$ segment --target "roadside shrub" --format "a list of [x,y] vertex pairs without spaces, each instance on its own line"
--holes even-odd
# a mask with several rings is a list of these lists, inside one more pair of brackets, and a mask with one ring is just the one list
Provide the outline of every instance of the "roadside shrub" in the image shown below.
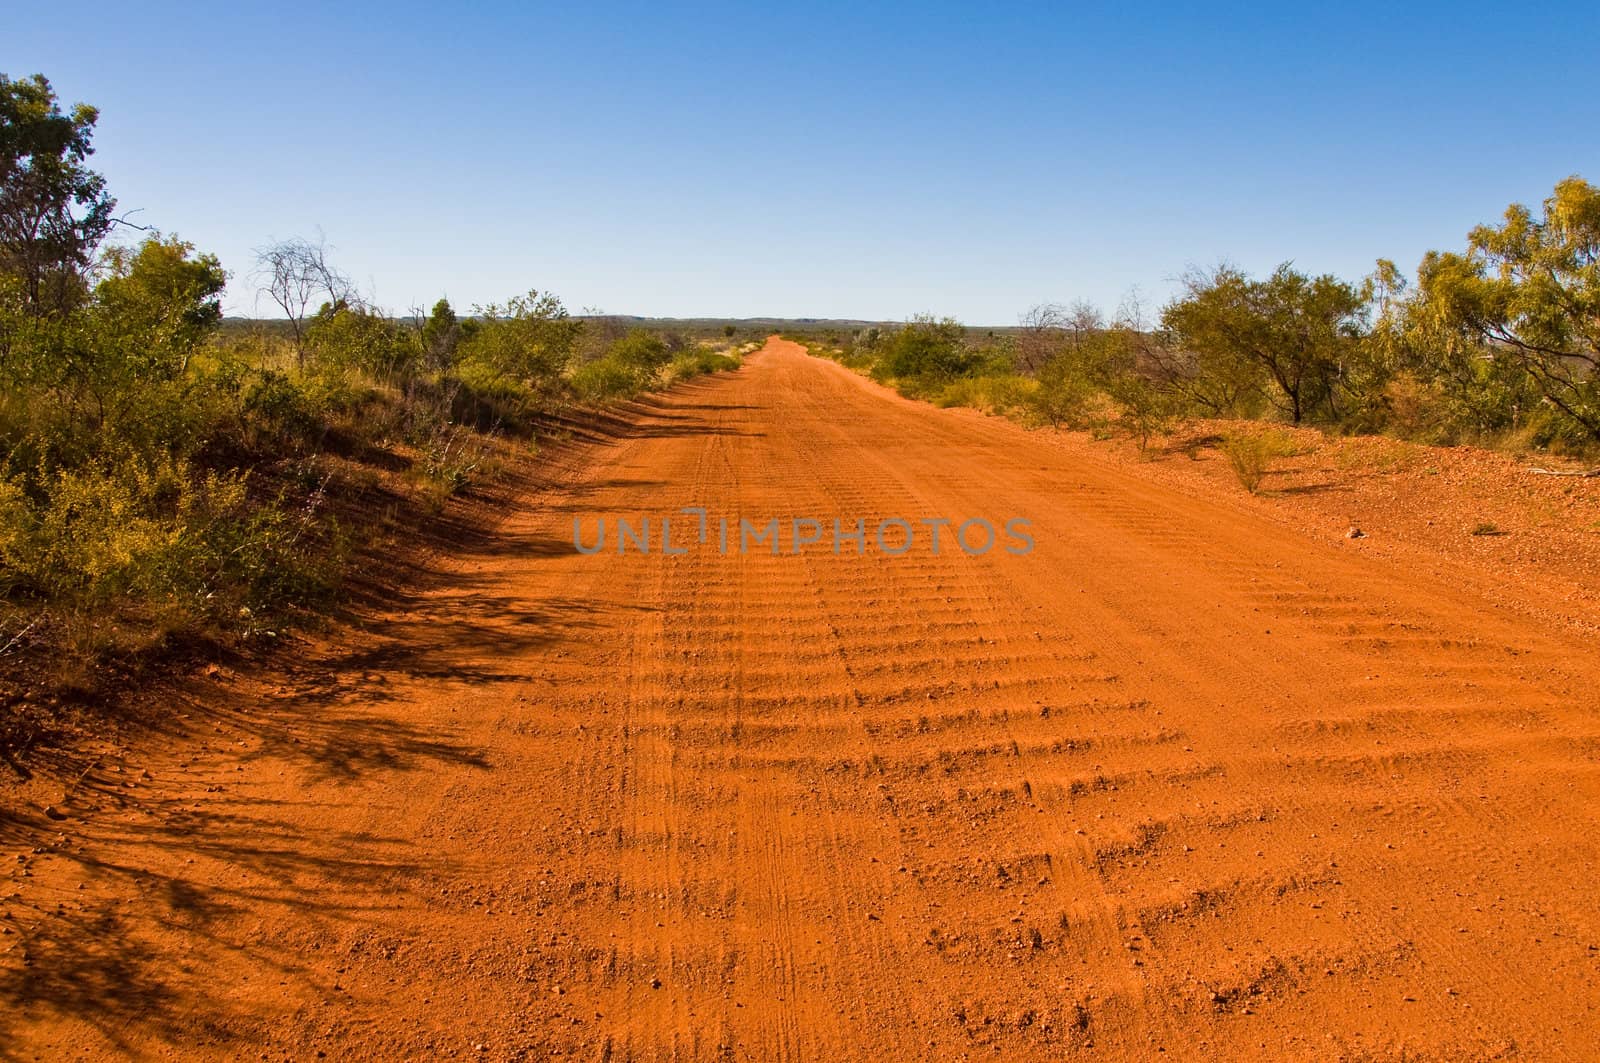
[[1001,415],[1025,411],[1032,408],[1039,385],[1037,381],[1014,373],[959,378],[945,385],[934,398],[935,405],[946,408],[958,406],[973,408],[989,413]]
[[289,374],[269,369],[261,372],[257,378],[244,392],[241,404],[251,443],[262,449],[269,447],[298,450],[313,444],[325,431],[326,423],[314,400]]
[[[674,357],[674,345],[659,335],[643,329],[634,329],[621,339],[612,344],[604,358],[622,367],[633,374],[640,389],[655,383],[660,372]],[[681,338],[673,337],[681,347]]]
[[609,357],[602,357],[579,367],[571,375],[569,383],[574,394],[581,401],[595,403],[614,401],[633,397],[643,388],[636,369]]
[[1242,486],[1250,493],[1257,493],[1273,462],[1294,453],[1293,441],[1279,431],[1229,435],[1218,446]]
[[356,370],[383,383],[398,383],[408,379],[419,366],[422,356],[421,342],[415,333],[404,331],[389,319],[362,308],[340,304],[336,306],[325,305],[311,321],[306,332],[306,347],[313,365],[338,370]]
[[1146,455],[1153,436],[1168,432],[1177,421],[1180,411],[1177,397],[1157,382],[1136,371],[1128,370],[1111,376],[1105,393],[1119,407],[1118,425],[1136,440],[1141,454]]
[[453,385],[449,393],[451,420],[471,425],[482,432],[504,426],[509,429],[526,430],[543,404],[543,398],[527,385],[482,363],[468,362],[461,365],[450,380]]
[[740,359],[734,356],[705,348],[698,348],[675,356],[667,369],[667,377],[670,382],[674,383],[701,375],[735,369],[741,365]]
[[295,513],[251,499],[243,474],[199,471],[185,461],[171,460],[154,465],[128,457],[55,472],[31,495],[12,479],[0,491],[0,553],[7,597],[39,600],[50,610],[67,613],[160,612],[183,623],[235,628],[259,612],[274,610],[329,585],[329,573],[308,540],[315,503]]
[[971,371],[979,359],[965,345],[965,329],[953,319],[936,319],[930,316],[919,316],[871,345],[875,362],[872,372],[873,378],[883,381],[933,380],[942,382]]
[[572,320],[558,298],[532,290],[525,296],[514,297],[505,303],[477,308],[480,319],[461,339],[454,351],[458,366],[474,366],[479,374],[498,374],[520,382],[535,394],[554,394],[567,368],[584,327],[582,322]]
[[1066,359],[1058,357],[1046,363],[1038,373],[1037,384],[1028,407],[1032,415],[1039,421],[1054,428],[1083,426],[1091,403],[1097,393],[1097,388]]
[[486,437],[461,425],[439,423],[422,443],[419,469],[423,477],[426,500],[432,508],[440,508],[447,499],[469,487],[484,469],[489,457],[489,445]]
[[659,385],[666,374],[669,382],[707,370],[701,367],[709,357],[727,358],[703,348],[685,349],[687,342],[675,334],[665,337],[645,329],[634,329],[610,344],[601,356],[581,365],[570,374],[567,385],[580,401],[597,403],[630,398]]
[[[319,601],[335,584],[353,544],[334,515],[343,504],[356,513],[362,490],[388,487],[385,474],[412,475],[424,500],[436,504],[494,469],[490,433],[507,424],[531,430],[538,415],[568,397],[567,372],[585,328],[552,295],[530,292],[462,319],[444,299],[406,324],[359,302],[349,281],[326,261],[323,246],[288,240],[262,252],[260,277],[284,321],[244,323],[223,320],[220,299],[228,278],[219,260],[174,237],[155,234],[133,246],[101,246],[113,223],[102,177],[84,170],[93,111],[64,142],[49,84],[37,78],[6,137],[28,149],[0,173],[0,202],[55,205],[14,227],[0,261],[0,626],[7,667],[0,670],[0,733],[7,730],[12,678],[45,674],[58,661],[74,683],[91,678],[105,654],[154,649],[178,636],[251,635]],[[654,334],[621,335],[606,333],[609,358],[578,381],[582,388],[607,395],[653,384],[681,351],[681,373],[723,364]],[[52,126],[29,133],[24,126],[43,117]]]

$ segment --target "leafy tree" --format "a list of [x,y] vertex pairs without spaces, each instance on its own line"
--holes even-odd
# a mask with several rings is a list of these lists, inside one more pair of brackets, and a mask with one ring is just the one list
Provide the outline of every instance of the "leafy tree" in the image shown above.
[[1253,279],[1230,266],[1186,278],[1186,295],[1164,309],[1161,322],[1186,347],[1218,368],[1234,364],[1258,367],[1275,387],[1267,394],[1276,407],[1297,424],[1322,409],[1335,413],[1335,388],[1343,363],[1351,356],[1364,331],[1367,296],[1362,289],[1328,275],[1309,277],[1285,263],[1264,280]]
[[526,295],[513,297],[505,303],[476,308],[481,320],[470,336],[463,338],[460,347],[460,360],[542,390],[553,388],[570,361],[583,328],[583,322],[572,319],[559,300],[551,294],[531,291]]
[[1428,299],[1387,260],[1380,260],[1374,278],[1376,317],[1368,339],[1369,357],[1382,365],[1387,375],[1382,396],[1382,427],[1411,438],[1449,445],[1465,438],[1483,438],[1516,428],[1523,412],[1539,405],[1542,395],[1517,358],[1496,357],[1492,348],[1473,330],[1461,328],[1438,299]]
[[924,315],[915,318],[888,336],[879,346],[875,374],[888,379],[930,378],[934,380],[946,380],[962,375],[972,368],[977,359],[965,344],[965,331],[959,322],[949,318],[939,319]]
[[408,378],[420,354],[415,333],[405,332],[388,318],[359,306],[341,304],[325,304],[308,324],[306,331],[306,348],[317,366],[342,370],[353,368],[379,380],[397,383]]
[[14,81],[0,73],[0,273],[15,279],[16,292],[30,314],[61,312],[80,302],[88,292],[84,279],[98,247],[114,223],[115,200],[106,193],[104,177],[85,166],[98,113],[94,107],[77,103],[70,114],[62,112],[50,82],[41,75]]
[[106,257],[104,278],[88,300],[69,312],[39,316],[22,313],[0,327],[0,394],[14,400],[9,421],[0,426],[0,468],[23,469],[31,476],[44,469],[131,447],[146,453],[176,453],[191,445],[204,430],[195,395],[212,385],[189,371],[195,354],[207,344],[221,313],[219,299],[227,277],[214,256],[196,255],[186,242],[153,236],[136,249],[116,247]]
[[421,328],[421,339],[424,361],[433,369],[442,371],[449,368],[454,362],[456,350],[462,338],[463,330],[457,315],[447,299],[441,298],[435,304]]
[[641,383],[651,381],[671,359],[673,353],[666,340],[647,329],[634,329],[613,345],[605,356],[632,371]]
[[106,257],[107,275],[95,290],[97,309],[106,323],[115,322],[120,329],[134,333],[149,349],[171,351],[182,359],[174,368],[181,372],[189,356],[220,322],[222,315],[220,296],[228,278],[217,257],[210,254],[196,255],[193,244],[156,234],[145,240],[135,251],[124,247],[113,248]]
[[1428,252],[1419,269],[1418,294],[1411,309],[1411,324],[1456,359],[1463,344],[1476,345],[1492,360],[1511,359],[1528,374],[1541,396],[1593,440],[1600,440],[1600,189],[1575,176],[1558,182],[1537,218],[1525,205],[1512,204],[1500,226],[1480,226],[1471,231],[1466,253]]

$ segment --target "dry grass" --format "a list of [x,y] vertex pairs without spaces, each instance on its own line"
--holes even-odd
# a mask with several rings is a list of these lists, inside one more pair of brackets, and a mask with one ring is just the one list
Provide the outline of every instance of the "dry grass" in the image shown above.
[[1219,444],[1219,448],[1241,485],[1252,494],[1258,493],[1274,461],[1297,453],[1294,441],[1285,433],[1277,430],[1255,433],[1230,435]]

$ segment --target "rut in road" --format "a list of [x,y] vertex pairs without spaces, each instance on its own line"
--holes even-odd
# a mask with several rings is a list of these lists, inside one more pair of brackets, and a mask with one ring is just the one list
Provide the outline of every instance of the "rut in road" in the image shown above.
[[[142,1003],[71,992],[37,973],[29,1011],[0,1027],[19,1044],[102,1052],[320,1050],[387,1059],[465,1048],[493,1058],[684,1059],[1151,1058],[1480,1058],[1506,1053],[1578,1059],[1600,1038],[1595,816],[1600,807],[1599,668],[1591,645],[1373,559],[1306,540],[1229,505],[1142,483],[1004,422],[912,404],[776,338],[740,371],[679,387],[622,442],[579,452],[564,475],[380,628],[387,651],[378,662],[331,658],[348,682],[314,711],[367,726],[381,757],[314,742],[205,766],[228,786],[190,820],[103,830],[106,871],[93,879],[127,952],[89,973],[151,980]],[[748,519],[1029,518],[1037,546],[1030,554],[880,553],[723,554],[692,542],[682,556],[573,552],[572,519],[663,516],[691,506]],[[190,841],[200,858],[137,889],[152,837]]]

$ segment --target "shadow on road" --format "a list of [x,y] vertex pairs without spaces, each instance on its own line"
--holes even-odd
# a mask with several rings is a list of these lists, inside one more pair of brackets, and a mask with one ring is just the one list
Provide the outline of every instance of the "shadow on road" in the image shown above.
[[[7,861],[0,891],[0,988],[0,1058],[16,1058],[23,1024],[54,1016],[90,1026],[117,1052],[139,1055],[151,1042],[248,1044],[253,987],[241,977],[277,974],[276,999],[332,997],[337,988],[305,962],[306,950],[383,927],[396,910],[427,905],[422,884],[464,874],[415,838],[324,827],[304,832],[330,791],[439,770],[492,772],[489,754],[442,717],[399,710],[426,690],[435,700],[529,680],[525,664],[553,644],[619,624],[632,606],[567,597],[533,600],[505,586],[507,561],[576,555],[571,541],[506,525],[536,483],[494,484],[417,529],[404,549],[364,557],[345,587],[337,612],[319,636],[287,636],[274,652],[230,658],[218,676],[174,679],[138,704],[106,707],[121,738],[92,749],[38,749],[29,761],[41,779],[65,780],[51,806],[0,808],[0,857]],[[716,421],[731,405],[683,400],[711,387],[693,382],[676,389],[671,403],[653,397],[570,426],[572,438],[603,445],[630,439],[731,433]],[[591,499],[621,489],[647,494],[661,482],[615,478],[576,485],[538,503],[547,513],[583,513]],[[304,790],[262,782],[277,770]]]

